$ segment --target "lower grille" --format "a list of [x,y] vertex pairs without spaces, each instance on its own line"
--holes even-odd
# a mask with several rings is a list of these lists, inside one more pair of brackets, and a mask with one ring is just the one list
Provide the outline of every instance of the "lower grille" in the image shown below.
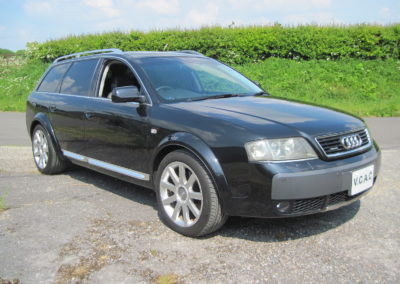
[[347,192],[345,191],[343,192],[341,192],[333,194],[329,196],[328,206],[330,205],[334,205],[338,203],[344,202],[352,199],[355,196],[348,196]]
[[292,200],[290,201],[291,205],[289,210],[284,213],[280,212],[280,214],[305,214],[320,211],[330,206],[335,205],[349,201],[356,198],[366,192],[363,192],[357,195],[351,196],[348,195],[348,191],[344,191],[336,193],[320,197],[307,199]]
[[324,204],[325,198],[312,198],[314,199],[310,199],[296,200],[294,201],[292,207],[290,211],[294,214],[297,213],[306,213],[310,211],[313,211],[318,210],[322,208]]

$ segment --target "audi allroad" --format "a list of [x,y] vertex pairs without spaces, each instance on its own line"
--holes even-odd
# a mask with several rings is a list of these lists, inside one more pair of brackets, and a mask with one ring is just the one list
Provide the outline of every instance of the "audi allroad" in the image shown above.
[[380,152],[363,120],[351,115],[324,108],[271,97],[256,83],[224,64],[193,51],[161,52],[128,52],[113,49],[91,51],[63,56],[54,61],[27,100],[26,117],[27,128],[32,141],[33,156],[38,170],[44,174],[62,173],[71,162],[156,191],[160,217],[165,224],[177,232],[194,237],[211,233],[221,227],[229,216],[270,217],[286,217],[310,214],[338,208],[354,202],[371,190],[380,169]]

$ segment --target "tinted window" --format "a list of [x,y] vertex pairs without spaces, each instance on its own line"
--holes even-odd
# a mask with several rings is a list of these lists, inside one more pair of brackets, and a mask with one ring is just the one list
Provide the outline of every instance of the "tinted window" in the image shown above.
[[89,95],[89,91],[90,89],[94,71],[98,60],[94,59],[95,60],[87,60],[73,63],[72,67],[68,71],[63,81],[61,88],[61,93],[79,95],[85,96]]
[[180,57],[160,58],[149,58],[141,61],[141,66],[159,95],[165,102],[172,101],[191,100],[196,99],[205,98],[215,95],[227,94],[244,95],[250,95],[262,91],[255,84],[236,71],[230,68],[225,65],[211,59],[194,57]]
[[50,71],[49,71],[41,83],[38,89],[38,91],[43,92],[58,92],[59,87],[62,79],[70,64],[64,64],[53,67]]

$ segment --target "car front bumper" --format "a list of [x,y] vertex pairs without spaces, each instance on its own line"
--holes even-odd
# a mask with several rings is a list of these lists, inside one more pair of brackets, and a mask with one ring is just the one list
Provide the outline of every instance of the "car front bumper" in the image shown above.
[[[371,190],[371,188],[353,196],[349,195],[352,182],[352,172],[374,164],[374,184],[379,172],[381,159],[379,150],[374,146],[368,151],[352,157],[331,161],[315,160],[275,163],[252,163],[247,165],[248,169],[246,176],[241,177],[247,180],[247,185],[243,180],[238,183],[239,177],[234,177],[237,185],[232,187],[232,195],[227,205],[227,211],[230,215],[254,217],[284,217],[306,215],[338,208],[349,204],[357,200]],[[287,210],[278,210],[279,207]]]

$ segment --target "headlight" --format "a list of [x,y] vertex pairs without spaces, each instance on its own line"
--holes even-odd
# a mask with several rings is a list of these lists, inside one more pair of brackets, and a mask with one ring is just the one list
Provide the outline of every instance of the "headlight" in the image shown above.
[[245,148],[249,159],[249,161],[282,161],[291,160],[312,159],[317,158],[316,153],[305,139],[300,137],[294,138],[270,139],[261,140],[249,142],[245,144]]

